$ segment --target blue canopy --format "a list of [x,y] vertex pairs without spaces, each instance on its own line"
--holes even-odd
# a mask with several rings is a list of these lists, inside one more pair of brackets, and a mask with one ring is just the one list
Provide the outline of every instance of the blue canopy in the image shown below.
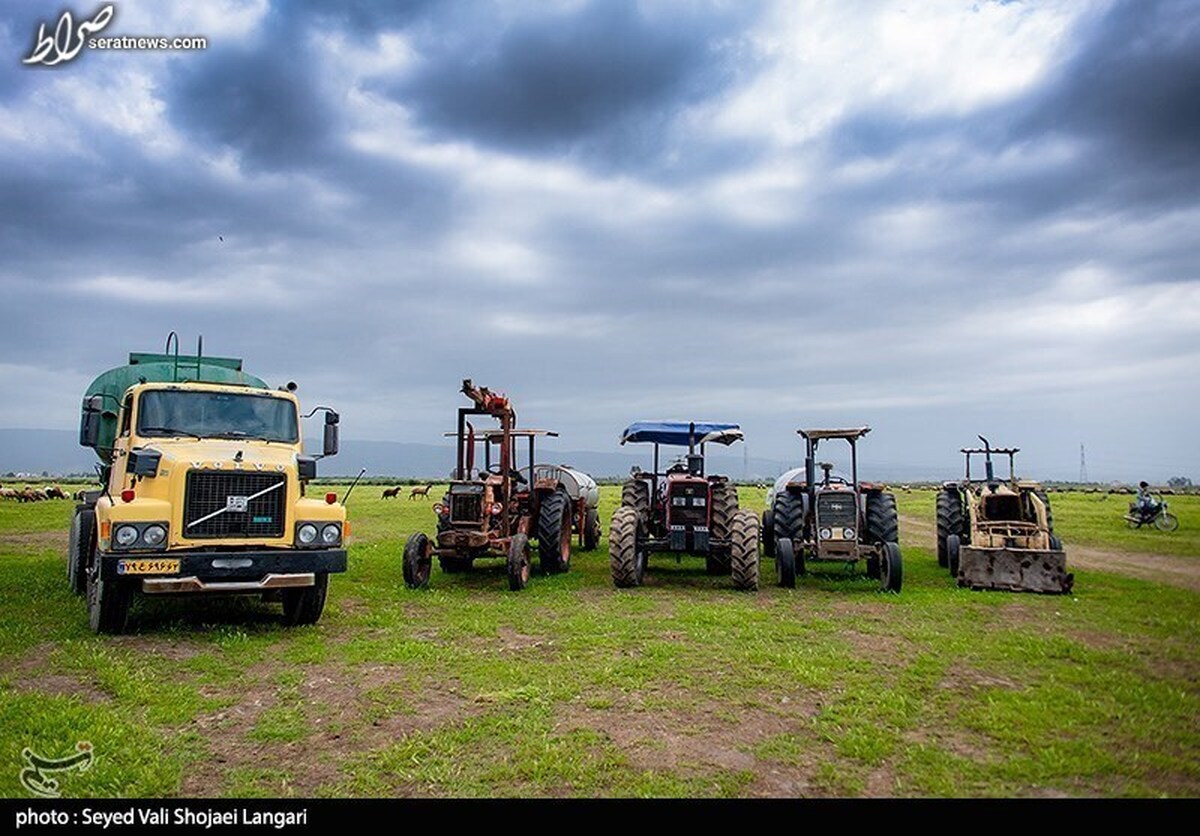
[[688,446],[691,427],[694,426],[694,440],[696,444],[705,443],[718,443],[729,445],[743,438],[739,425],[728,423],[666,421],[639,421],[628,426],[621,435],[620,444],[628,442],[649,442],[667,445]]

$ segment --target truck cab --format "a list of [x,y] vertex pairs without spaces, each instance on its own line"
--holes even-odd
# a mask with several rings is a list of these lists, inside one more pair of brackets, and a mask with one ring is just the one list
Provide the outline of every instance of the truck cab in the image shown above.
[[[320,457],[338,452],[338,415],[325,409],[325,435],[322,456],[306,456],[302,447],[301,409],[292,385],[277,390],[240,371],[241,360],[201,357],[170,355],[131,355],[129,364],[99,376],[84,399],[79,442],[95,449],[100,459],[100,489],[87,492],[72,521],[68,574],[73,589],[87,596],[91,626],[98,632],[121,632],[134,594],[257,594],[283,603],[285,623],[315,623],[323,610],[329,574],[346,571],[346,512],[333,493],[319,498],[307,495]],[[180,374],[180,361],[192,374]]]

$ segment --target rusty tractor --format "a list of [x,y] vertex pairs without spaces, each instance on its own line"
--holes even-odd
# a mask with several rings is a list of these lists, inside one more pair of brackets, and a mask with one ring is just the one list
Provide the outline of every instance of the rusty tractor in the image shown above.
[[[782,473],[768,493],[763,522],[766,535],[765,552],[775,558],[778,585],[794,589],[797,575],[804,575],[811,564],[820,562],[854,568],[862,561],[868,576],[879,581],[883,591],[899,592],[902,586],[903,568],[899,544],[898,512],[894,496],[881,485],[859,481],[857,467],[857,442],[871,430],[866,426],[852,429],[802,429],[797,432],[806,440],[805,466]],[[851,456],[850,480],[833,475],[833,464],[818,462],[816,456],[820,443],[827,440],[844,440],[849,444]],[[820,479],[815,475],[818,465],[822,471]]]
[[[434,540],[419,531],[409,536],[403,554],[403,575],[408,588],[422,588],[429,584],[433,557],[437,558],[443,573],[467,572],[479,558],[499,558],[505,561],[510,590],[524,589],[532,574],[532,541],[536,541],[540,569],[547,574],[566,572],[570,566],[572,533],[578,533],[582,549],[594,549],[599,542],[598,489],[590,476],[567,466],[536,465],[535,439],[558,436],[555,432],[517,427],[517,414],[506,397],[474,384],[464,379],[461,390],[472,402],[472,406],[459,408],[456,431],[457,455],[454,477],[442,499],[433,507],[438,520]],[[472,416],[495,417],[500,427],[477,431],[468,419]],[[517,441],[526,440],[528,447],[527,468],[517,468]],[[476,447],[483,443],[484,459],[482,468],[475,468]]]
[[[993,448],[985,437],[979,436],[985,447],[961,449],[966,461],[965,477],[961,482],[946,482],[937,496],[937,551],[939,565],[948,569],[961,587],[1059,594],[1070,593],[1074,578],[1066,569],[1066,556],[1061,542],[1053,530],[1053,519],[1048,496],[1039,482],[1017,479],[1015,475],[1015,456],[1020,448]],[[1009,476],[1006,482],[995,476],[992,454],[1008,456]],[[971,456],[983,456],[985,460],[985,478],[980,480],[971,476]]]
[[[703,554],[709,575],[729,575],[736,589],[756,590],[759,583],[759,528],[756,514],[738,507],[737,486],[726,477],[705,474],[705,445],[709,443],[731,444],[743,438],[738,425],[695,422],[647,421],[633,423],[623,431],[620,443],[653,443],[653,470],[646,472],[636,468],[623,486],[621,503],[612,516],[609,545],[612,580],[617,587],[634,587],[642,585],[650,553],[672,552],[678,561],[684,553]],[[660,472],[660,445],[688,447],[687,457]]]

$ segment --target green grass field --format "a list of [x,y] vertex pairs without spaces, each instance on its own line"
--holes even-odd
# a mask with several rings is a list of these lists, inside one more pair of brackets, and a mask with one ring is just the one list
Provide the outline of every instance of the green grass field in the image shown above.
[[[0,503],[0,763],[0,794],[24,796],[17,779],[24,746],[48,757],[70,754],[77,741],[90,740],[97,757],[92,770],[58,775],[65,796],[229,795],[680,796],[1194,796],[1200,793],[1200,596],[1193,589],[1078,568],[1074,596],[1052,597],[962,591],[937,567],[925,531],[902,524],[906,580],[901,595],[881,595],[872,581],[834,574],[804,577],[795,591],[771,586],[772,563],[765,560],[762,591],[745,595],[704,574],[702,559],[657,559],[640,590],[615,590],[609,581],[607,551],[576,552],[568,575],[534,578],[526,592],[509,593],[498,565],[461,576],[434,572],[430,590],[406,590],[398,563],[406,535],[432,528],[431,501],[379,500],[379,487],[360,486],[351,500],[351,571],[333,579],[326,615],[316,627],[283,629],[275,607],[245,600],[139,602],[129,636],[95,637],[88,632],[84,604],[66,589],[64,555],[70,502]],[[1200,556],[1200,497],[1171,497],[1183,527],[1173,534],[1127,531],[1120,519],[1125,497],[1054,494],[1056,525],[1067,543],[1151,555]],[[899,495],[904,517],[933,522],[933,492]],[[619,491],[603,488],[602,514],[606,525]],[[743,505],[760,509],[763,491],[743,488]]]

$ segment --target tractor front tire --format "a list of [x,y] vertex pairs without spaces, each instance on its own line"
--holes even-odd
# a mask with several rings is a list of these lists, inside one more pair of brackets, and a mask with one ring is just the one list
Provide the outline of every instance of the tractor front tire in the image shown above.
[[946,546],[947,566],[951,576],[957,579],[959,574],[961,540],[957,534],[950,534],[946,539]]
[[736,589],[746,591],[755,591],[759,588],[760,572],[759,546],[760,532],[758,515],[748,510],[739,510],[734,514],[730,531],[731,544],[730,551],[730,562],[733,584]]
[[883,552],[880,558],[880,584],[883,591],[900,593],[903,577],[903,569],[900,548],[896,542],[885,542],[883,546]]
[[541,499],[537,525],[538,550],[540,567],[544,574],[554,574],[568,571],[570,566],[571,532],[571,516],[572,510],[567,493],[557,490]]
[[520,591],[526,587],[530,578],[531,570],[531,549],[528,538],[525,534],[517,533],[511,537],[507,561],[507,572],[510,591]]
[[781,538],[776,543],[776,566],[777,582],[780,587],[787,588],[796,588],[796,571],[795,554],[793,542],[790,538]]
[[406,542],[403,553],[403,575],[405,583],[409,589],[424,588],[428,586],[432,567],[432,545],[427,535],[419,531],[410,535]]
[[611,522],[609,540],[610,566],[613,583],[617,588],[627,588],[639,586],[643,583],[645,566],[645,556],[642,551],[639,539],[641,519],[633,506],[622,506],[615,510]]
[[762,518],[761,533],[763,552],[766,557],[774,557],[776,553],[776,544],[774,532],[774,515],[772,510],[769,508],[763,511]]

